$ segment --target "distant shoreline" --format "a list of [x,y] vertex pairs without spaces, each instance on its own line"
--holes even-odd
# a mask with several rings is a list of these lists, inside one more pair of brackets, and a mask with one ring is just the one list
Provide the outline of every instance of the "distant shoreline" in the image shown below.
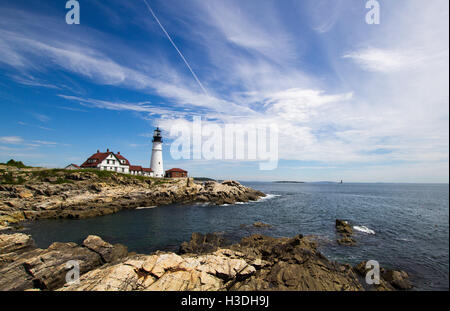
[[306,183],[302,181],[273,181],[273,183],[296,183],[294,184],[300,183],[298,184],[302,183]]

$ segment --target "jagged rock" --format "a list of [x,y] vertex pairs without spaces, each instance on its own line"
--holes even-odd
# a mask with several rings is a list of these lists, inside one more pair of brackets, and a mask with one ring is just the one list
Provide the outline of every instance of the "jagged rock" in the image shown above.
[[90,250],[95,252],[100,255],[103,260],[107,263],[115,262],[122,258],[126,257],[128,253],[127,247],[123,245],[119,244],[112,245],[104,241],[98,236],[90,235],[83,241],[82,245]]
[[33,288],[46,289],[55,289],[61,287],[65,282],[65,277],[68,270],[66,266],[67,262],[74,260],[79,262],[80,274],[94,269],[102,265],[102,260],[98,254],[74,243],[54,243],[45,250],[39,249],[35,247],[32,238],[28,235],[19,233],[10,235],[0,235],[0,246],[1,250],[0,261],[0,290],[24,290]]
[[193,253],[198,254],[211,252],[217,250],[220,246],[224,245],[225,241],[223,237],[219,234],[215,233],[209,233],[204,235],[200,233],[192,233],[189,243],[183,242],[180,247],[179,252],[181,254],[189,253]]
[[337,240],[337,242],[339,245],[348,246],[354,246],[356,243],[356,241],[352,238],[348,236],[345,236],[340,239]]
[[271,227],[271,225],[261,222],[257,222],[253,223],[253,226],[259,228],[264,228]]
[[260,235],[252,235],[252,236],[242,239],[240,243],[231,247],[237,249],[244,253],[246,257],[255,260],[260,259],[265,262],[254,275],[242,282],[238,282],[230,288],[233,290],[362,290],[363,288],[350,268],[328,261],[323,255],[318,252],[316,243],[307,238],[300,235],[290,239],[284,238],[277,239]]
[[146,260],[142,266],[142,269],[150,274],[155,276],[159,278],[165,274],[166,270],[175,270],[180,265],[183,260],[181,257],[175,254],[164,254],[160,255],[155,255],[151,256]]
[[335,224],[336,230],[339,234],[342,237],[336,241],[338,244],[344,246],[352,246],[356,244],[356,241],[351,237],[353,234],[353,230],[349,223],[347,221],[343,220],[336,219],[336,223]]
[[225,180],[227,181],[223,181],[222,184],[225,185],[235,187],[242,187],[242,186],[239,182],[231,180]]
[[353,270],[361,276],[365,276],[368,270],[366,267],[366,265],[367,261],[363,261],[353,267]]
[[336,219],[336,229],[338,233],[350,235],[353,234],[353,230],[352,228],[347,221]]
[[[115,247],[96,236],[88,236],[80,247],[74,243],[54,243],[46,250],[33,248],[31,237],[21,234],[14,235],[0,235],[0,250],[7,250],[12,258],[0,265],[0,290],[58,289],[63,291],[72,290],[192,290],[365,290],[355,272],[361,274],[366,270],[362,263],[354,268],[327,260],[317,249],[317,244],[308,237],[300,235],[290,238],[275,238],[259,235],[254,235],[242,239],[240,243],[205,254],[178,254],[157,252],[151,255],[137,255],[129,254],[124,257],[120,256],[108,263],[104,258],[109,258]],[[400,271],[389,271],[384,274],[380,285],[376,286],[375,290],[393,290],[387,279],[398,288],[410,288],[407,274]],[[79,260],[81,276],[78,283],[65,284],[67,269],[65,265],[68,260]],[[204,235],[194,235],[194,240],[199,241],[207,240]]]
[[15,252],[17,254],[27,251],[29,251],[35,248],[35,244],[33,239],[28,235],[21,233],[14,234],[0,234],[0,258],[5,255],[9,253]]
[[[113,213],[125,208],[131,209],[143,206],[196,202],[196,201],[207,202],[214,204],[233,204],[239,201],[245,202],[249,200],[256,200],[264,194],[233,181],[228,181],[223,183],[209,182],[202,185],[191,181],[191,179],[165,179],[160,182],[154,182],[150,179],[143,181],[127,175],[112,173],[111,177],[98,177],[95,173],[86,172],[51,171],[47,173],[55,175],[43,178],[44,181],[31,178],[22,185],[4,185],[0,190],[0,209],[5,216],[10,216],[14,212],[19,210],[24,211],[27,220],[50,218],[71,218],[75,219],[98,216]],[[11,174],[19,174],[23,171],[19,170]],[[54,183],[60,179],[63,183]],[[70,179],[69,183],[63,182]]]
[[116,265],[111,266],[107,265],[91,271],[80,277],[79,283],[66,284],[58,290],[65,291],[128,291],[141,289],[141,283],[146,284],[140,280],[140,276],[137,272],[136,268],[130,265],[121,263]]
[[64,285],[66,275],[69,270],[66,267],[67,262],[72,261],[78,261],[81,274],[94,269],[102,265],[102,261],[100,255],[74,243],[63,243],[55,242],[37,256],[24,261],[23,265],[27,273],[32,276],[34,287],[42,289],[55,289]]
[[97,184],[92,184],[90,187],[90,189],[98,193],[100,193],[101,192],[103,187],[101,186],[103,185],[99,184],[95,183]]
[[394,287],[397,289],[403,290],[410,289],[413,287],[409,279],[409,275],[404,271],[401,271],[389,270],[384,273],[383,274],[383,278],[388,282]]
[[24,199],[32,198],[34,196],[33,193],[32,193],[29,191],[23,191],[19,193],[18,196],[19,198]]
[[46,182],[53,183],[57,182],[58,178],[56,177],[46,177],[48,178],[44,178],[45,183]]

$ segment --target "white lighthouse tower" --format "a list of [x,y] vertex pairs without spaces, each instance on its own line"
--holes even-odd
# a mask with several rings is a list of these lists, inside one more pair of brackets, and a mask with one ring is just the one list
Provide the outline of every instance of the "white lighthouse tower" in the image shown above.
[[152,152],[150,168],[152,169],[154,176],[155,177],[160,178],[164,177],[163,163],[162,148],[162,140],[161,131],[157,127],[155,131],[154,131]]

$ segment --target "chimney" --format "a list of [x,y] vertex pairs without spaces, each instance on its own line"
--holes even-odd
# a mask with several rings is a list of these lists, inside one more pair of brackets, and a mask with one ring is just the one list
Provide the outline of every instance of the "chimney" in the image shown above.
[[97,150],[97,154],[98,153],[101,151]]
[[118,153],[120,156],[120,151]]
[[109,149],[107,149],[108,154],[109,153]]

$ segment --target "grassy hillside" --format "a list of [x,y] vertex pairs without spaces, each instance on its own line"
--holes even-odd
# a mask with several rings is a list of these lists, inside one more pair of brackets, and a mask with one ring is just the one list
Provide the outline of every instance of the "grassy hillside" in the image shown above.
[[[108,181],[121,179],[130,180],[136,180],[143,181],[152,180],[154,184],[160,184],[168,182],[169,179],[154,178],[148,177],[125,174],[121,174],[116,172],[95,170],[96,169],[85,169],[75,170],[55,169],[33,168],[25,165],[19,161],[10,160],[5,164],[1,164],[7,167],[0,167],[0,184],[19,185],[27,183],[40,182],[48,182],[54,184],[72,183],[76,180],[73,176],[78,173],[84,176],[89,175],[85,173],[90,173],[101,181]],[[8,167],[15,167],[19,170],[8,170]]]

